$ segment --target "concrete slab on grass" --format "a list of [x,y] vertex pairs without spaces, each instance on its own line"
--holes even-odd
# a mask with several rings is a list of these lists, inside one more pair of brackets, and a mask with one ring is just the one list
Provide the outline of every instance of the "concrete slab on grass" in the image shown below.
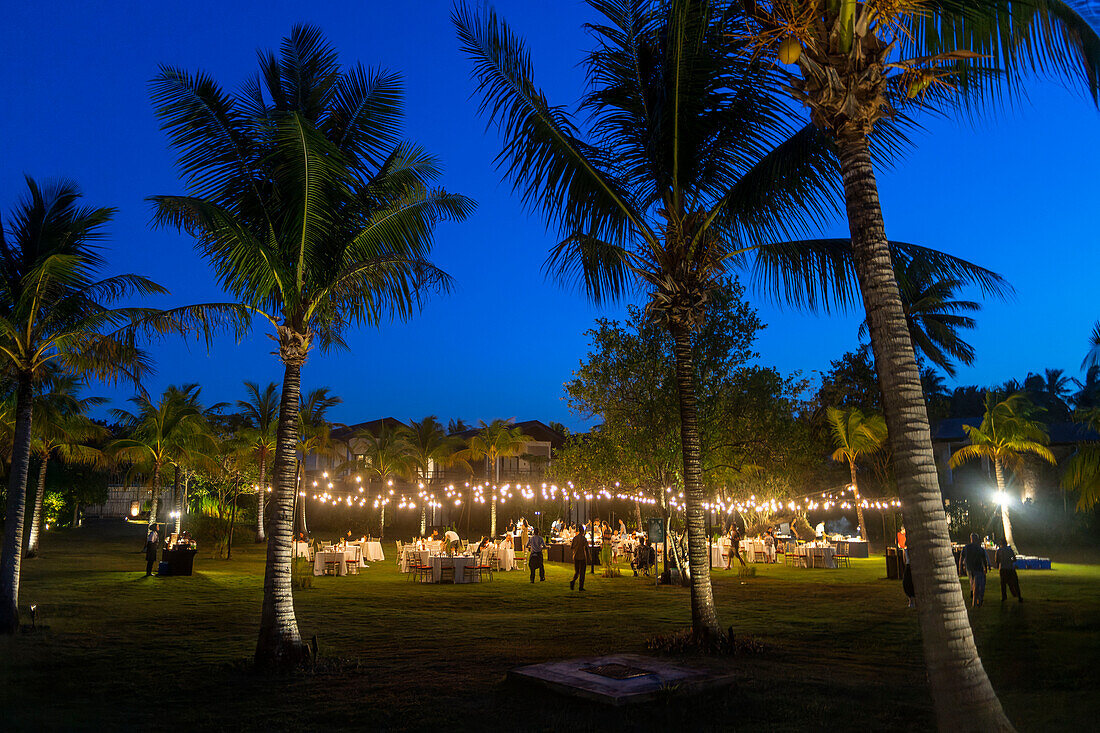
[[681,667],[655,658],[632,654],[618,654],[609,656],[578,658],[521,667],[510,671],[508,675],[510,679],[539,685],[564,694],[617,706],[649,701],[669,691],[688,694],[730,685],[734,675]]

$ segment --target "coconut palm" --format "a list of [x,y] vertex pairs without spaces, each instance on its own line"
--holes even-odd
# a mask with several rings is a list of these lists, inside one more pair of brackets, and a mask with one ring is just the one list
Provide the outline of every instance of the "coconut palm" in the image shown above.
[[857,406],[840,409],[830,406],[827,410],[827,418],[832,430],[836,449],[831,456],[834,461],[846,461],[849,465],[852,486],[862,538],[867,541],[867,530],[863,514],[857,478],[856,461],[861,458],[869,456],[881,450],[887,437],[885,420],[880,414],[865,415]]
[[[1078,491],[1077,511],[1089,511],[1100,502],[1100,442],[1086,441],[1080,443],[1074,453],[1066,462],[1061,480],[1061,485],[1064,491]],[[1095,407],[1079,413],[1079,419],[1093,431],[1100,434],[1100,409]]]
[[237,400],[237,406],[250,425],[243,430],[241,436],[249,445],[254,459],[258,462],[259,480],[257,491],[257,514],[255,542],[265,542],[264,517],[265,513],[266,477],[266,470],[275,448],[276,428],[278,413],[278,386],[272,382],[262,388],[255,382],[245,381],[244,384],[249,397],[245,400]]
[[[976,324],[973,318],[964,314],[978,311],[982,307],[975,301],[955,300],[955,292],[966,284],[960,277],[938,276],[928,259],[896,257],[895,270],[909,334],[915,349],[951,376],[955,375],[953,360],[965,365],[972,365],[975,355],[973,347],[961,338],[960,330],[973,330]],[[858,332],[861,340],[867,336],[867,322],[863,321]]]
[[[459,464],[465,462],[458,453],[463,443],[461,439],[446,432],[436,416],[430,415],[419,421],[411,420],[407,429],[402,431],[404,439],[408,446],[409,468],[412,480],[422,487],[427,480],[429,489],[433,481],[432,470]],[[427,512],[425,502],[421,502],[420,532],[422,536],[426,533]]]
[[951,578],[950,540],[939,489],[918,369],[882,215],[872,156],[873,141],[898,123],[906,106],[974,106],[1004,90],[1014,94],[1028,72],[1051,73],[1084,81],[1095,100],[1100,89],[1100,37],[1067,3],[1056,0],[1009,2],[1002,0],[910,0],[903,2],[844,0],[774,0],[739,3],[755,25],[750,33],[755,57],[779,60],[792,66],[784,85],[809,110],[812,121],[833,140],[839,160],[855,262],[884,399],[884,410],[898,470],[898,486],[912,540],[912,560],[925,655],[938,721],[942,729],[1010,727],[980,662],[959,586]]
[[81,195],[75,184],[66,180],[43,186],[27,176],[27,192],[13,209],[6,226],[0,226],[0,367],[14,383],[14,422],[2,549],[0,553],[0,632],[13,633],[18,627],[18,608],[28,467],[31,449],[34,399],[49,363],[88,379],[115,380],[123,376],[137,379],[147,366],[145,354],[135,347],[134,330],[118,330],[150,314],[144,310],[112,307],[118,300],[131,296],[166,292],[154,283],[136,275],[120,275],[98,279],[104,263],[97,244],[114,210],[79,206]]
[[[306,481],[304,467],[311,454],[319,460],[323,458],[330,462],[339,455],[338,442],[332,437],[333,425],[327,420],[327,414],[330,409],[342,403],[342,398],[330,393],[330,388],[324,387],[312,390],[302,398],[299,410],[298,451],[302,456],[298,466],[299,472],[297,481],[303,500]],[[304,500],[298,502],[297,531],[304,535],[308,534],[305,504]],[[314,479],[314,486],[318,482]]]
[[1025,465],[1025,455],[1032,455],[1053,465],[1056,461],[1048,447],[1049,437],[1044,423],[1035,418],[1037,408],[1022,394],[1014,394],[998,403],[992,395],[987,393],[985,414],[980,426],[963,425],[971,443],[959,449],[950,458],[949,464],[953,469],[968,461],[985,457],[993,462],[1001,510],[1001,515],[1005,540],[1014,545],[1009,510],[1010,500],[1006,492],[1005,469],[1017,472]]
[[127,433],[126,437],[116,439],[107,444],[107,452],[117,460],[130,462],[147,469],[151,494],[150,523],[158,522],[162,475],[165,468],[174,465],[183,458],[188,451],[194,449],[196,440],[203,441],[207,431],[202,410],[194,396],[197,386],[186,384],[183,388],[169,387],[155,402],[147,395],[137,395],[128,400],[136,407],[133,412],[122,409],[112,409],[111,414]]
[[[535,83],[528,54],[521,40],[491,11],[481,14],[460,6],[453,15],[464,49],[474,62],[483,113],[502,130],[505,139],[501,162],[527,207],[548,217],[563,238],[546,261],[549,275],[576,284],[596,303],[640,292],[647,299],[647,316],[669,331],[674,340],[691,579],[693,629],[698,636],[720,634],[709,578],[695,375],[690,346],[695,329],[707,316],[708,300],[732,267],[749,267],[759,287],[793,303],[811,308],[849,299],[853,288],[851,243],[834,240],[783,242],[809,233],[838,206],[840,185],[830,142],[815,126],[788,127],[788,101],[775,93],[776,72],[728,50],[730,39],[746,36],[743,18],[721,3],[589,1],[604,20],[592,28],[598,46],[586,59],[592,87],[579,107],[590,122],[582,132],[578,118],[548,101]],[[912,244],[893,244],[905,256],[931,258],[940,274],[954,274],[989,284],[996,275]],[[896,137],[881,143],[889,151],[899,142]]]
[[227,292],[272,326],[284,372],[273,473],[273,513],[269,534],[262,619],[255,660],[260,667],[295,665],[307,658],[294,615],[291,585],[291,548],[301,368],[311,350],[344,346],[342,335],[348,327],[411,317],[429,293],[448,288],[449,278],[428,261],[436,223],[467,218],[474,205],[469,199],[430,186],[441,173],[437,160],[416,145],[399,141],[403,89],[397,74],[358,66],[342,67],[316,27],[294,26],[280,53],[262,52],[259,71],[236,96],[224,92],[210,77],[164,66],[151,84],[154,104],[175,149],[190,195],[154,197],[156,222],[190,232]]
[[490,536],[496,537],[496,525],[500,462],[502,458],[518,456],[522,454],[524,447],[534,439],[523,433],[522,429],[513,425],[514,419],[495,419],[489,424],[479,420],[479,430],[467,439],[465,448],[457,452],[456,456],[462,460],[486,460],[487,480],[493,482],[491,501],[490,526]]
[[26,557],[37,556],[39,542],[48,465],[52,457],[68,465],[96,466],[104,462],[103,452],[88,444],[100,441],[107,436],[107,429],[93,422],[87,415],[89,408],[104,404],[105,399],[94,397],[78,397],[80,383],[74,376],[67,374],[56,374],[48,378],[48,391],[38,395],[34,405],[34,416],[32,420],[32,452],[39,460],[37,487],[28,531]]
[[1082,369],[1087,369],[1093,366],[1100,365],[1100,320],[1094,324],[1094,327],[1089,339],[1089,344],[1090,348],[1085,357],[1082,363]]
[[409,441],[409,430],[402,428],[392,428],[383,422],[376,433],[366,429],[355,432],[354,438],[358,441],[359,451],[357,458],[341,467],[366,474],[368,478],[368,490],[373,479],[377,478],[381,482],[377,503],[380,509],[380,535],[384,532],[386,497],[385,493],[393,477],[402,475],[414,470],[415,462],[413,445]]

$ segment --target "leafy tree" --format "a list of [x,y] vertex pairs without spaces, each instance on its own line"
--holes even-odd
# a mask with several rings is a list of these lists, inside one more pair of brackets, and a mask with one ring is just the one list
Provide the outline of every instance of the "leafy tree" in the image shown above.
[[415,144],[399,141],[403,90],[397,74],[356,65],[343,68],[316,28],[296,25],[278,53],[260,53],[260,72],[236,95],[227,94],[208,75],[163,66],[152,83],[152,97],[163,127],[180,156],[178,162],[190,195],[153,197],[156,221],[191,233],[201,254],[212,264],[222,286],[248,311],[263,317],[274,330],[284,371],[273,473],[273,515],[269,535],[263,608],[255,661],[260,668],[295,666],[308,656],[294,617],[291,583],[291,549],[301,368],[311,350],[344,346],[342,335],[348,327],[412,317],[427,294],[449,287],[449,278],[428,261],[435,227],[442,220],[464,220],[474,207],[469,199],[431,186],[440,174],[439,162]]
[[857,476],[856,461],[880,451],[887,438],[885,419],[880,415],[867,415],[854,406],[844,409],[828,408],[827,417],[831,427],[836,448],[832,455],[833,460],[847,462],[850,469],[851,482],[857,510],[858,519],[863,540],[867,540],[867,529],[862,508]]
[[449,420],[447,430],[448,435],[452,435],[463,432],[469,429],[469,426],[461,419],[453,418]]
[[277,385],[272,382],[262,388],[255,382],[245,381],[244,384],[249,397],[245,400],[238,400],[236,404],[249,424],[244,430],[241,436],[249,446],[253,457],[258,463],[259,478],[256,492],[257,498],[256,543],[265,542],[265,498],[267,491],[266,470],[275,449],[279,402]]
[[[419,421],[411,420],[407,429],[402,431],[405,442],[408,447],[408,466],[413,480],[422,486],[424,481],[428,481],[429,488],[435,477],[429,474],[432,467],[441,468],[464,462],[458,454],[463,444],[460,438],[446,433],[435,415],[430,415]],[[421,501],[420,536],[426,534],[426,525],[427,515],[425,502]]]
[[815,419],[825,424],[827,420],[826,413],[830,407],[842,408],[855,407],[866,413],[881,411],[881,395],[870,349],[866,344],[861,344],[857,350],[847,352],[838,359],[831,362],[829,370],[822,375],[822,383],[815,397]]
[[1006,492],[1005,468],[1017,473],[1023,466],[1025,455],[1033,455],[1053,465],[1056,461],[1048,448],[1049,438],[1044,424],[1036,418],[1036,409],[1023,394],[1015,394],[1002,401],[995,401],[992,395],[987,394],[985,415],[980,426],[963,425],[971,443],[959,449],[950,458],[949,464],[953,469],[965,462],[978,458],[987,458],[993,462],[1001,507],[1001,515],[1005,540],[1014,545],[1009,510],[1009,498]]
[[55,364],[65,371],[80,374],[88,379],[113,380],[125,376],[137,379],[147,366],[146,356],[135,346],[134,330],[119,330],[149,316],[149,311],[112,306],[130,295],[162,294],[166,291],[147,279],[129,274],[99,278],[104,265],[97,243],[113,213],[113,209],[80,207],[81,194],[74,183],[67,181],[41,186],[28,176],[26,194],[15,206],[5,227],[0,227],[0,366],[13,382],[15,391],[11,459],[8,482],[3,543],[0,552],[0,633],[14,633],[18,628],[18,604],[29,459],[31,451],[34,400],[48,364]]
[[492,489],[490,523],[490,536],[496,537],[496,526],[500,460],[506,457],[520,456],[525,445],[534,439],[523,433],[522,429],[513,425],[513,419],[504,420],[498,418],[487,424],[483,421],[479,421],[479,431],[466,440],[466,447],[456,452],[455,457],[462,460],[487,460],[487,481],[495,482]]
[[379,479],[380,536],[384,533],[385,513],[385,492],[392,477],[405,474],[415,469],[415,454],[414,447],[409,441],[409,433],[407,429],[391,428],[384,423],[379,428],[377,434],[365,429],[358,431],[355,436],[361,443],[361,458],[357,457],[352,466],[357,471],[366,473],[368,477],[368,489],[373,478]]
[[[310,455],[331,460],[339,456],[338,443],[332,436],[333,425],[327,420],[327,414],[330,409],[342,403],[342,398],[330,393],[330,388],[325,387],[312,390],[302,398],[299,410],[298,449],[302,456],[297,483],[300,493],[304,494],[306,485],[304,466]],[[304,495],[303,500],[298,502],[298,530],[305,536],[308,532]],[[313,483],[317,485],[316,477]]]
[[1063,421],[1068,419],[1070,413],[1068,401],[1072,379],[1064,375],[1064,370],[1047,368],[1042,375],[1030,374],[1024,380],[1023,388],[1034,403],[1044,409],[1052,420]]
[[43,520],[43,505],[46,489],[47,468],[52,457],[64,464],[97,467],[104,463],[104,453],[88,444],[101,440],[108,432],[88,417],[87,412],[91,407],[104,404],[105,399],[93,397],[80,398],[78,392],[80,385],[76,378],[67,374],[57,374],[48,379],[49,391],[38,395],[35,401],[32,423],[32,452],[39,460],[39,469],[37,487],[29,529],[26,555],[33,558],[38,552],[40,530]]
[[877,2],[853,0],[766,0],[740,3],[753,23],[751,51],[754,57],[775,58],[792,65],[783,88],[808,109],[813,123],[833,140],[840,166],[854,258],[884,400],[884,411],[893,448],[899,490],[913,542],[911,556],[929,678],[939,725],[942,729],[1011,727],[979,661],[960,588],[951,576],[949,533],[942,504],[917,364],[885,228],[872,157],[872,144],[906,122],[900,116],[907,106],[976,106],[1004,91],[1015,92],[1028,72],[1038,71],[1083,80],[1096,100],[1100,85],[1100,37],[1065,1],[1011,2],[1000,0]]

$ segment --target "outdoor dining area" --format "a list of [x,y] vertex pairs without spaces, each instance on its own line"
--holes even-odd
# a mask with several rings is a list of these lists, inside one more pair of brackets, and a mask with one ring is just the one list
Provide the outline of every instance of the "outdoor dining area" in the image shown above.
[[[762,537],[758,538],[741,539],[738,543],[739,554],[745,563],[783,564],[787,566],[811,569],[815,568],[834,569],[851,566],[851,557],[868,558],[868,542],[855,538],[838,539],[832,540],[825,538],[803,543],[792,537],[773,538],[771,542]],[[729,558],[732,541],[727,537],[720,537],[710,545],[711,568],[724,568],[730,566]]]
[[293,547],[293,558],[305,558],[313,563],[313,575],[318,576],[326,575],[341,576],[358,574],[359,569],[368,567],[367,562],[380,562],[386,559],[379,539],[363,537],[357,541],[347,539],[332,543],[295,540]]
[[396,542],[398,571],[407,574],[409,580],[424,583],[450,583],[457,584],[479,582],[486,576],[491,581],[493,573],[515,570],[524,562],[523,553],[518,558],[513,544],[507,540],[493,541],[451,543],[449,549],[445,540],[419,539],[408,543]]

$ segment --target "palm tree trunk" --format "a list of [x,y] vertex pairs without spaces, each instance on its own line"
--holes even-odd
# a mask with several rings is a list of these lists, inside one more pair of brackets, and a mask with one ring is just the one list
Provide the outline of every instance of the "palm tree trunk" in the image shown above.
[[[670,328],[674,342],[674,351],[680,411],[680,427],[683,457],[686,511],[685,515],[688,537],[688,559],[691,578],[692,633],[698,638],[715,637],[721,634],[713,597],[705,528],[704,495],[701,472],[700,443],[697,415],[695,378],[690,334],[686,327],[674,321]],[[672,543],[666,537],[666,556]]]
[[860,283],[882,397],[898,486],[909,534],[909,555],[912,567],[925,663],[940,730],[1011,730],[1009,723],[979,658],[956,571],[931,443],[928,419],[918,369],[904,314],[887,239],[867,139],[857,134],[837,138],[856,273]]
[[174,488],[173,493],[176,516],[175,527],[175,532],[177,535],[181,532],[182,524],[182,512],[184,501],[184,496],[185,488],[181,486],[181,472],[179,466],[175,465]]
[[20,580],[27,481],[30,455],[33,389],[32,378],[29,373],[20,373],[18,377],[16,400],[16,416],[6,506],[3,543],[0,552],[0,633],[15,633],[19,627],[18,602]]
[[26,558],[32,558],[36,556],[38,551],[40,528],[42,524],[42,518],[45,483],[49,453],[47,452],[43,454],[39,469],[36,494],[28,537],[28,542],[26,554]]
[[862,538],[866,543],[868,536],[862,508],[862,500],[858,488],[856,469],[853,460],[849,460],[852,486],[854,490],[854,497],[856,501],[857,516]]
[[159,463],[154,462],[153,466],[152,481],[152,495],[149,522],[149,524],[158,524],[157,520],[159,507],[159,479],[160,467]]
[[233,535],[237,510],[240,477],[238,474],[234,481],[233,502],[230,518],[229,527],[227,538],[227,548],[226,559],[231,560],[232,551]]
[[273,512],[267,551],[260,633],[254,658],[256,666],[266,670],[298,666],[308,657],[308,650],[302,642],[295,616],[291,578],[294,499],[297,492],[295,464],[298,432],[301,366],[305,359],[304,338],[284,326],[280,331],[280,356],[285,364],[273,475]]
[[1005,542],[1010,545],[1019,553],[1019,549],[1015,545],[1013,538],[1011,522],[1009,516],[1008,503],[1008,499],[1005,493],[1005,480],[1003,466],[1000,459],[994,458],[995,475],[999,494],[1001,499],[1000,510]]
[[264,518],[265,510],[266,478],[265,474],[266,466],[265,456],[261,455],[259,469],[259,485],[257,491],[257,512],[255,542],[260,543],[265,542]]
[[426,506],[422,501],[421,506],[420,533],[420,536],[423,537],[426,532],[426,523],[427,519]]
[[487,461],[491,460],[492,464],[491,468],[487,472],[487,477],[495,482],[492,488],[492,498],[490,522],[490,537],[496,538],[497,516],[497,500],[495,483],[498,478],[497,463],[495,457],[491,459],[487,455]]

